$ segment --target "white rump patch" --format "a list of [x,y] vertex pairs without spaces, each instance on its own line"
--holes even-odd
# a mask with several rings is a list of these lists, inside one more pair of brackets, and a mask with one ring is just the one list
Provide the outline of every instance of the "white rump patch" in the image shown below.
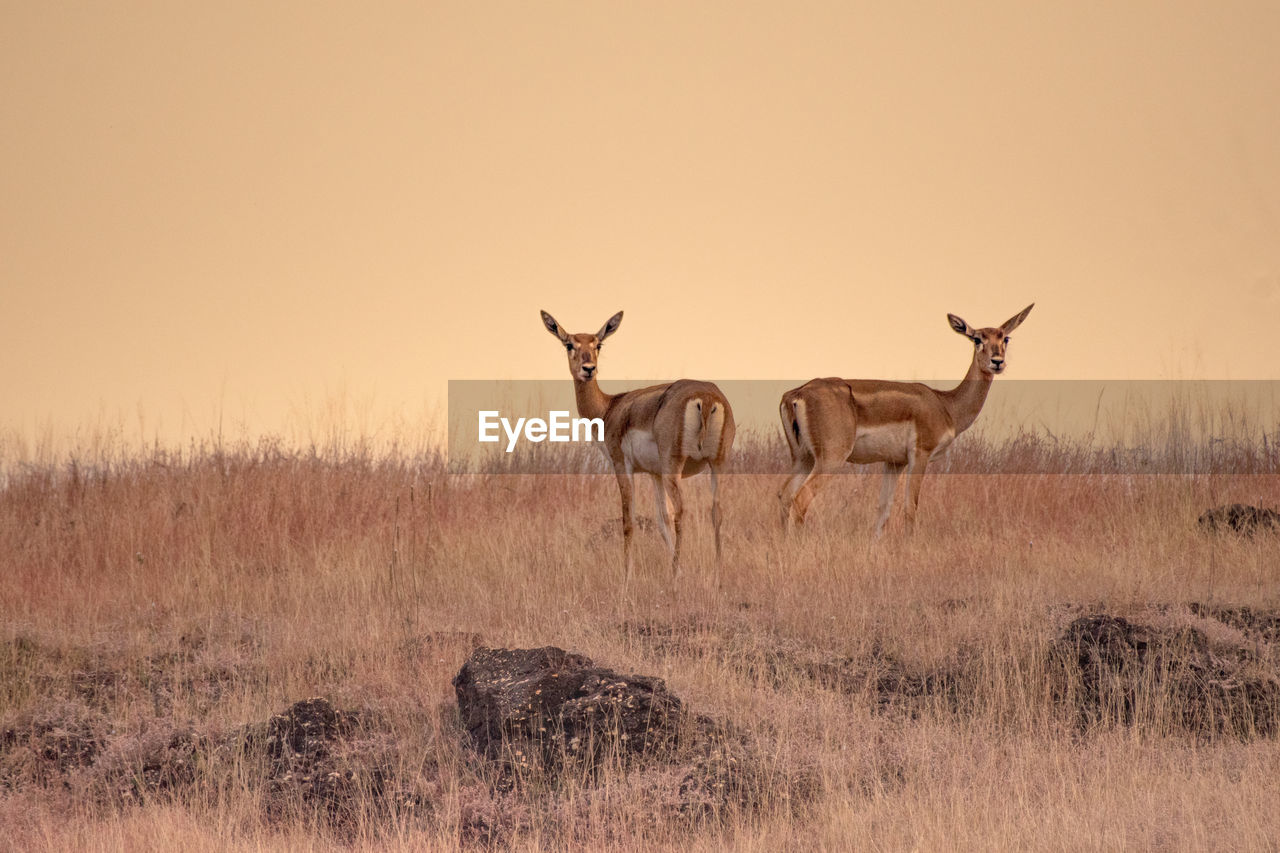
[[797,397],[793,402],[793,414],[799,435],[789,434],[788,441],[794,441],[803,450],[805,455],[816,458],[816,455],[811,435],[808,427],[807,410],[807,405],[803,397]]
[[701,458],[701,436],[703,424],[702,417],[702,399],[692,399],[686,402],[683,421],[683,431],[681,449],[684,454],[691,458]]
[[708,460],[716,458],[720,452],[720,444],[725,422],[725,408],[719,401],[711,403],[711,408],[706,420],[705,430],[702,437],[701,450],[701,458]]
[[690,460],[707,460],[715,458],[719,453],[721,434],[725,420],[724,406],[717,401],[711,403],[704,420],[703,402],[700,398],[687,401],[684,414],[682,442],[681,450]]

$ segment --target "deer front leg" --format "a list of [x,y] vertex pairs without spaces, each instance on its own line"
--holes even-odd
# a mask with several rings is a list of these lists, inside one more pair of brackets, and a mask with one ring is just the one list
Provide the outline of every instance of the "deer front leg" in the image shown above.
[[674,532],[674,547],[672,551],[672,579],[680,577],[680,555],[683,532],[683,506],[679,486],[679,473],[669,473],[662,476],[664,491],[671,508],[671,519]]
[[879,538],[883,533],[884,528],[890,514],[893,500],[899,478],[906,465],[900,463],[886,462],[883,475],[879,500],[879,511],[874,530],[874,537]]
[[624,586],[630,583],[633,566],[632,545],[634,525],[633,491],[633,476],[623,465],[617,465],[615,471],[620,492],[623,536],[624,564]]
[[907,532],[913,533],[917,514],[919,497],[925,472],[929,461],[930,452],[922,448],[917,448],[908,474],[907,493],[905,497],[905,517]]

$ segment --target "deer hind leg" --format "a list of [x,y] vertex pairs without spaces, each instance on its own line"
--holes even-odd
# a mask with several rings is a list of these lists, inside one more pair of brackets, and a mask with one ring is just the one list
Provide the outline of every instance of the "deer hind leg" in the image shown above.
[[817,493],[829,480],[829,476],[837,472],[843,463],[839,460],[816,460],[808,471],[793,475],[784,488],[781,497],[783,509],[783,528],[785,533],[789,521],[793,521],[796,528],[804,525],[808,511]]
[[789,520],[793,520],[797,527],[803,525],[808,511],[819,488],[829,480],[828,476],[837,472],[843,466],[845,454],[839,453],[834,454],[820,449],[819,454],[798,461],[792,475],[780,493],[783,515],[783,528],[785,533]]
[[796,526],[802,525],[818,489],[827,479],[826,475],[839,471],[853,450],[856,434],[856,418],[852,409],[842,412],[836,409],[837,417],[815,418],[810,416],[804,398],[793,401],[791,417],[789,417],[785,398],[780,410],[793,461],[793,473],[779,494],[784,535],[789,522],[793,520]]
[[798,420],[793,420],[792,408],[785,397],[780,405],[780,415],[792,462],[792,472],[778,492],[780,519],[784,535],[791,520],[796,495],[809,476],[816,461],[800,442]]
[[883,475],[880,493],[878,515],[874,530],[874,537],[879,538],[882,534],[890,513],[899,478],[906,464],[886,462]]
[[[795,501],[796,526],[803,525],[808,511],[818,491],[829,482],[829,478],[832,471],[823,466],[817,465],[808,481],[803,484],[796,494]],[[827,467],[832,468],[838,467],[838,463]]]
[[779,492],[782,527],[784,534],[793,519],[798,524],[803,523],[803,515],[797,513],[796,503],[798,495],[815,475],[818,467],[818,461],[815,457],[806,454],[795,460],[792,473]]
[[669,557],[674,551],[675,547],[670,527],[670,507],[661,476],[652,474],[652,480],[654,488],[655,506],[655,516],[660,532],[668,550]]
[[716,553],[716,586],[718,590],[722,588],[722,575],[723,565],[721,527],[722,516],[719,499],[719,476],[716,466],[709,466],[709,471],[712,502],[711,511]]
[[674,545],[672,549],[672,572],[673,578],[678,578],[680,573],[680,556],[683,534],[683,504],[679,486],[680,466],[676,468],[676,473],[670,473],[662,475],[662,482],[666,498],[671,508],[671,521],[674,532]]

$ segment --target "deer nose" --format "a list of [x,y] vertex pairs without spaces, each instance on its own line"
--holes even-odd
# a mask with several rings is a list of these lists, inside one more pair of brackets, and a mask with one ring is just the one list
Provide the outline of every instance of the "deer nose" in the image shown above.
[[596,370],[596,366],[592,365],[584,364],[581,369],[586,376],[590,377],[592,373]]

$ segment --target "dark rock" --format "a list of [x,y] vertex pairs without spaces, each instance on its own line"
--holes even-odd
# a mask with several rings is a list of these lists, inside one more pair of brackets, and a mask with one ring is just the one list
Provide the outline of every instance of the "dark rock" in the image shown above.
[[572,768],[574,785],[583,785],[577,808],[619,796],[618,785],[653,814],[670,812],[690,821],[716,820],[731,812],[781,808],[799,809],[819,795],[821,787],[813,768],[781,762],[774,746],[760,746],[755,738],[767,725],[752,733],[688,710],[659,678],[622,674],[596,666],[589,658],[552,647],[533,649],[476,649],[454,680],[460,714],[471,744],[480,755],[493,806],[463,809],[463,840],[500,846],[529,816],[497,805],[529,802],[528,790],[546,790],[529,782],[554,777]]
[[576,755],[596,755],[600,748],[618,747],[629,752],[645,752],[671,744],[676,737],[681,714],[681,701],[668,692],[663,679],[641,676],[619,676],[609,670],[596,670],[589,673],[578,689],[578,695],[561,705],[559,718],[562,726],[565,750]]
[[337,710],[323,697],[296,702],[282,713],[273,716],[265,723],[248,727],[244,733],[246,742],[251,745],[261,745],[273,761],[288,761],[295,757],[310,760],[327,757],[332,743],[350,735],[356,726],[356,714]]
[[52,704],[20,719],[16,724],[0,732],[0,788],[17,787],[27,783],[46,784],[58,776],[92,765],[102,750],[109,726],[105,718],[81,705],[69,702]]
[[102,800],[124,804],[143,804],[158,798],[180,798],[192,789],[197,780],[197,768],[203,765],[214,745],[189,728],[178,728],[162,723],[136,736],[118,738],[95,764],[94,790]]
[[1243,737],[1274,735],[1280,722],[1280,678],[1257,663],[1251,648],[1213,648],[1203,632],[1193,627],[1155,628],[1105,614],[1095,614],[1075,619],[1052,646],[1053,655],[1064,666],[1070,686],[1062,695],[1071,698],[1079,709],[1083,725],[1112,721],[1130,725],[1140,722],[1157,725],[1170,723],[1200,735],[1227,734]]
[[1204,530],[1210,532],[1221,532],[1230,531],[1245,535],[1251,535],[1260,530],[1280,532],[1280,511],[1237,503],[1206,510],[1198,519],[1199,526]]
[[411,791],[397,787],[394,766],[395,748],[378,720],[369,714],[336,709],[326,698],[315,698],[298,702],[263,723],[247,726],[231,739],[245,755],[252,785],[262,785],[264,810],[274,818],[300,813],[321,814],[334,828],[349,829],[358,824],[361,813],[396,813],[424,805]]
[[1194,602],[1187,606],[1193,614],[1216,620],[1239,630],[1248,637],[1270,643],[1280,642],[1280,610],[1245,607],[1219,606]]
[[595,665],[589,658],[553,647],[534,649],[476,649],[453,680],[462,720],[476,749],[491,759],[509,751],[519,765],[536,758],[552,765],[570,756],[591,760],[607,751],[622,754],[647,752],[676,740],[681,716],[681,703],[659,678],[625,675]]
[[185,730],[172,733],[160,748],[145,757],[132,780],[136,797],[143,792],[157,792],[170,791],[194,784],[196,777],[195,772],[201,753],[207,751],[208,745],[192,731]]

